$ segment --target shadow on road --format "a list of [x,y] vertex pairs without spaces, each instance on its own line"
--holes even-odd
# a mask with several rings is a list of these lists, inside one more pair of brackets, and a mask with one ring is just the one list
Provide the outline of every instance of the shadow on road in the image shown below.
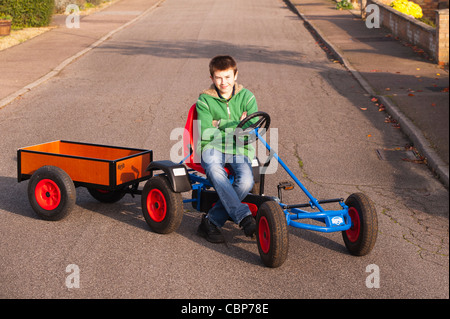
[[139,55],[146,55],[171,59],[208,59],[217,54],[224,54],[224,52],[231,55],[241,62],[260,62],[270,64],[281,64],[295,66],[306,66],[301,60],[302,55],[297,51],[281,50],[273,50],[267,46],[260,46],[247,44],[242,46],[228,42],[214,40],[204,41],[194,40],[172,41],[168,40],[162,41],[135,41],[127,40],[119,42],[112,40],[97,48],[100,50],[109,53],[134,56]]

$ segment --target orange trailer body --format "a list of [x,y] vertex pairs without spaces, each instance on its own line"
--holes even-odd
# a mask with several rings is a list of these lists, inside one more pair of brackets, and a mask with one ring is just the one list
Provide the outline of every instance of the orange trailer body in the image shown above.
[[18,182],[29,179],[36,170],[43,166],[49,165],[58,167],[65,171],[71,178],[76,186],[95,187],[99,189],[113,190],[151,178],[151,172],[146,171],[147,166],[153,161],[153,152],[149,150],[137,149],[68,141],[59,140],[51,142],[22,148],[18,150]]

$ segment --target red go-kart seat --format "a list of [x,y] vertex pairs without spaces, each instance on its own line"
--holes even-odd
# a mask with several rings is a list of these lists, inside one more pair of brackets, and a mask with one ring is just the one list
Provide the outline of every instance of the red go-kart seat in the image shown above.
[[[194,122],[197,118],[196,104],[193,104],[189,110],[184,132],[183,137],[183,145],[184,157],[190,156],[186,159],[185,163],[188,167],[197,171],[203,174],[206,174],[201,164],[200,155],[196,152],[195,147],[197,142],[194,138],[194,132],[197,128],[194,129]],[[229,176],[230,170],[225,166],[225,170]],[[196,136],[195,135],[195,139],[200,138],[200,136]],[[195,132],[199,135],[201,132]]]

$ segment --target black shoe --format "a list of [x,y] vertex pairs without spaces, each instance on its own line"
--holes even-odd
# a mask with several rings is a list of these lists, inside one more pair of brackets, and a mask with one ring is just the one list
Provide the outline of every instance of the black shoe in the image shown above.
[[198,235],[205,238],[208,241],[214,243],[224,243],[225,239],[223,235],[217,227],[217,226],[210,222],[206,217],[206,215],[203,215],[202,219],[197,231]]
[[256,232],[256,228],[257,228],[255,219],[254,219],[252,215],[248,215],[250,216],[246,216],[240,223],[239,225],[242,229],[243,227],[244,232],[247,237],[253,237]]

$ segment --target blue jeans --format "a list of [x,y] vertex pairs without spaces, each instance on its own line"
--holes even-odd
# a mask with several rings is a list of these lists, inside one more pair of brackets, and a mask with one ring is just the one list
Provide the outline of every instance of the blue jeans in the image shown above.
[[[230,216],[234,222],[238,224],[247,216],[251,215],[249,207],[241,202],[252,189],[254,182],[251,161],[247,156],[239,155],[226,154],[214,149],[206,149],[202,154],[201,164],[205,171],[207,177],[214,187],[220,199],[208,212],[207,217],[210,221],[218,227],[222,227]],[[232,185],[224,168],[226,163],[233,169],[234,177],[234,181]]]

